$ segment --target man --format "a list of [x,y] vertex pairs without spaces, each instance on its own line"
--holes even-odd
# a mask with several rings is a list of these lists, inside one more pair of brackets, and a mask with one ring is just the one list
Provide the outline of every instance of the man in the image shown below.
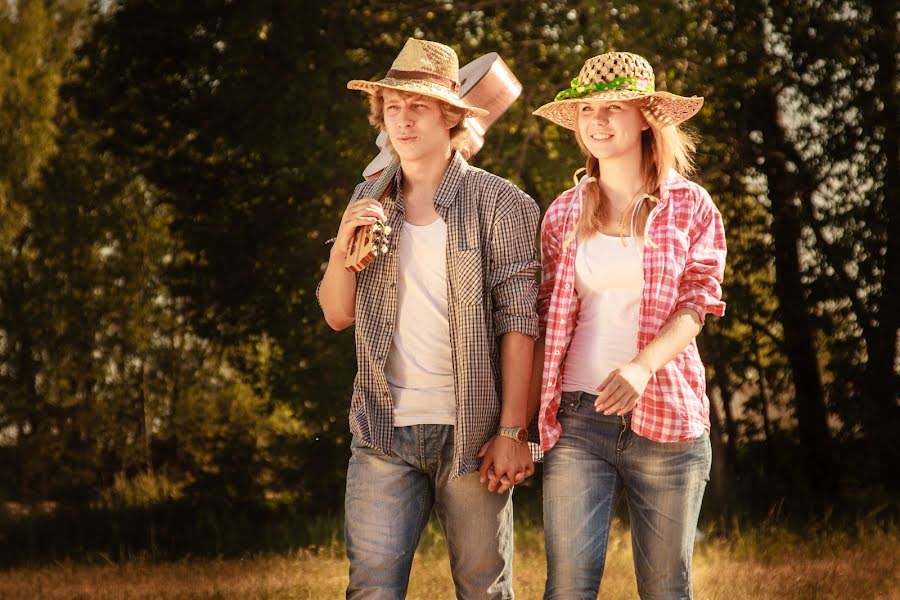
[[[534,339],[537,335],[535,238],[540,211],[534,201],[511,183],[465,163],[465,118],[487,114],[464,104],[458,96],[458,59],[452,48],[433,42],[409,39],[385,79],[375,82],[352,80],[347,87],[370,93],[372,124],[388,133],[390,146],[400,161],[399,171],[385,170],[381,180],[358,184],[344,214],[318,294],[327,323],[337,331],[356,323],[357,372],[350,409],[352,456],[348,467],[345,509],[345,537],[350,569],[347,598],[404,598],[415,547],[434,507],[446,537],[457,598],[511,598],[512,511],[510,486],[534,472],[525,429],[526,402]],[[348,272],[343,265],[355,228],[379,222],[390,227],[387,250],[361,273]],[[371,196],[387,182],[392,177],[393,191],[383,205]]]

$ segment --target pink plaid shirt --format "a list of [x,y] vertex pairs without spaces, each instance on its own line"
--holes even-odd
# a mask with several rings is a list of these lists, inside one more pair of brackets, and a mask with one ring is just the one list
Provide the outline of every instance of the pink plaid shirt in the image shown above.
[[[643,252],[644,285],[639,314],[638,346],[639,352],[653,339],[670,316],[684,307],[694,310],[703,322],[707,313],[723,316],[725,307],[720,296],[726,253],[725,235],[721,215],[704,188],[671,170],[660,190],[660,201],[650,214]],[[583,178],[578,186],[562,193],[550,206],[543,220],[541,230],[542,276],[538,297],[539,326],[545,340],[541,401],[538,423],[542,451],[552,448],[562,432],[557,416],[561,395],[562,370],[578,317],[579,304],[575,288],[575,262],[578,240],[572,233],[581,213]],[[705,392],[705,370],[693,339],[684,350],[651,378],[643,395],[633,410],[631,428],[637,434],[658,442],[675,442],[695,439],[709,428],[709,402]]]

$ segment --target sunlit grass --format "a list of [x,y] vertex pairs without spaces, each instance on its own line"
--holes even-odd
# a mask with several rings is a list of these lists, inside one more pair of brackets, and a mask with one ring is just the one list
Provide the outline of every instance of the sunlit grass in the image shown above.
[[[700,599],[740,600],[761,599],[900,599],[900,534],[894,529],[797,533],[773,527],[761,527],[737,535],[707,536],[697,544],[694,561],[695,598]],[[45,567],[0,571],[0,598],[119,599],[226,598],[321,599],[342,598],[347,581],[347,565],[339,540],[333,537],[322,545],[287,555],[256,556],[240,560],[193,559],[157,564],[135,560],[122,565],[107,564],[77,565],[68,563]],[[413,565],[409,599],[454,599],[446,551],[439,529],[432,523],[424,534]],[[514,579],[517,598],[528,600],[542,597],[545,573],[542,533],[538,527],[517,527]],[[626,526],[618,523],[611,537],[601,595],[602,599],[637,598],[632,565],[630,540]]]

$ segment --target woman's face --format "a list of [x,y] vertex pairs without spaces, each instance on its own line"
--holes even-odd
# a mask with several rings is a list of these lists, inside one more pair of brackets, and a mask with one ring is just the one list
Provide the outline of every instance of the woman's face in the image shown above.
[[636,103],[630,102],[594,100],[578,103],[577,114],[577,125],[581,140],[591,154],[601,162],[629,157],[641,160],[641,133],[649,127]]

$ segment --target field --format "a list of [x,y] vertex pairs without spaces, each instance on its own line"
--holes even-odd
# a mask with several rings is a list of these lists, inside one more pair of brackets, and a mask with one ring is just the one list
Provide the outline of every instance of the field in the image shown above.
[[[803,535],[772,527],[762,527],[737,535],[702,535],[697,545],[694,561],[695,596],[698,600],[829,599],[900,599],[900,533],[894,529],[847,532],[813,532]],[[322,546],[300,550],[290,555],[270,555],[233,559],[193,559],[159,564],[138,560],[119,565],[104,562],[101,556],[91,564],[65,563],[0,571],[0,599],[239,599],[254,598],[323,600],[342,597],[347,578],[347,565],[340,542],[335,539]],[[414,563],[409,593],[411,599],[450,599],[454,597],[444,545],[438,529],[432,523],[424,535]],[[516,597],[527,600],[541,598],[545,572],[541,529],[536,527],[518,527],[514,577]],[[632,570],[630,542],[626,526],[618,523],[611,537],[606,573],[599,597],[611,600],[637,598]]]

